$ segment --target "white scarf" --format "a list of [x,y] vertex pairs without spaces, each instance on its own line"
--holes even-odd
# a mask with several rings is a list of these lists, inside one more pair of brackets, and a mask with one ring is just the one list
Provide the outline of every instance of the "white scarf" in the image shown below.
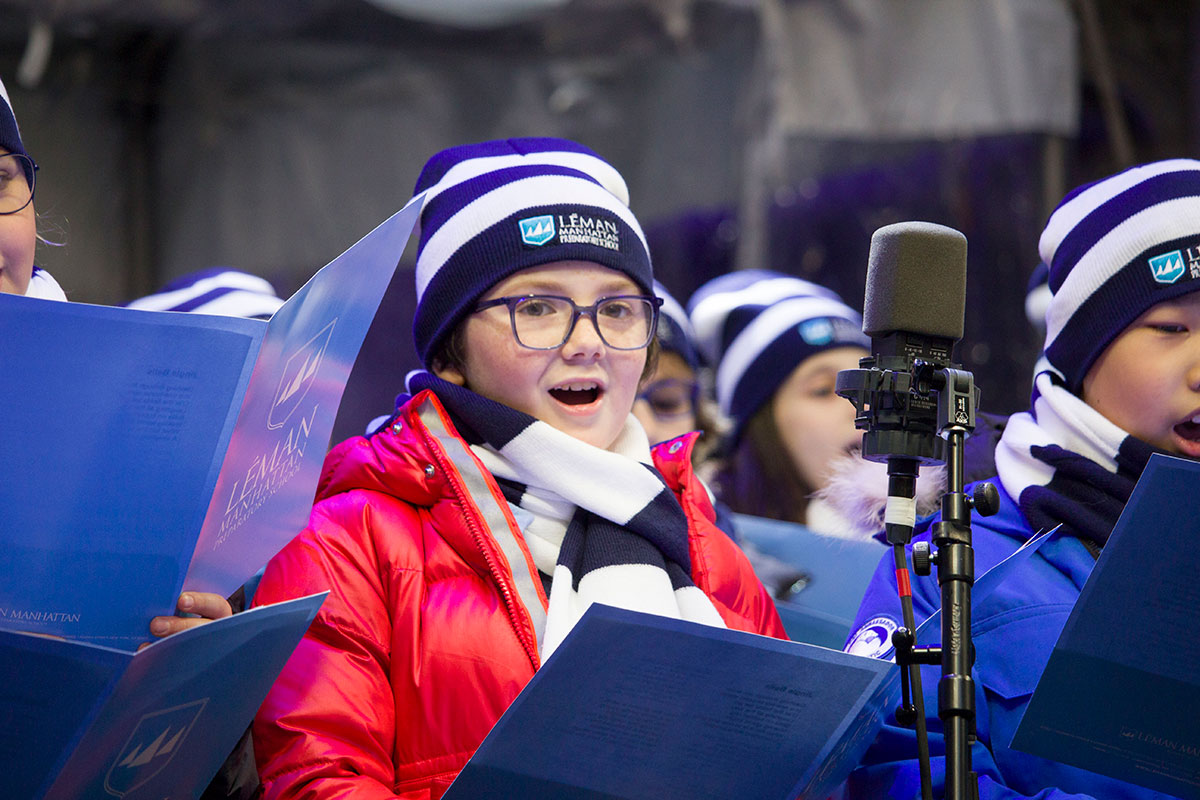
[[47,271],[35,266],[33,269],[33,273],[25,294],[28,297],[59,301],[67,301],[67,297],[59,285]]

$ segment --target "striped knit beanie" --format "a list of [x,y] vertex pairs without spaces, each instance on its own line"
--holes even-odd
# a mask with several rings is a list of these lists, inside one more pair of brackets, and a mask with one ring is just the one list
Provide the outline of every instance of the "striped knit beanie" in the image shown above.
[[695,335],[690,321],[685,310],[660,282],[654,281],[654,292],[663,302],[660,310],[657,334],[663,352],[676,353],[694,372],[702,366],[695,345]]
[[[0,80],[0,108],[0,147],[11,153],[28,155],[23,143],[9,96],[2,80]],[[33,184],[33,175],[27,168],[26,173],[27,180],[32,187]]]
[[460,146],[441,151],[427,162],[416,184],[413,195],[425,192],[416,265],[417,310],[414,319],[414,342],[421,359],[428,367],[443,341],[491,286],[522,269],[564,260],[588,261],[626,273],[647,294],[652,293],[652,273],[648,247],[639,223],[628,207],[628,188],[618,172],[589,148],[567,140],[551,138],[517,138]]
[[1040,257],[1049,265],[1049,285],[1053,294],[1046,311],[1045,355],[1052,367],[1061,373],[1070,391],[1079,395],[1084,377],[1105,348],[1136,318],[1157,303],[1200,290],[1200,161],[1176,158],[1135,167],[1070,192],[1050,216],[1039,242]]
[[145,310],[186,312],[252,318],[268,318],[284,303],[267,280],[257,276],[228,268],[218,267],[189,274],[169,283],[160,292],[128,302],[125,307]]
[[870,339],[861,331],[861,315],[843,303],[834,292],[813,283],[771,271],[745,269],[715,279],[700,287],[689,302],[690,315],[701,351],[716,365],[716,395],[721,410],[732,419],[734,442],[747,422],[773,395],[794,369],[811,355],[833,348],[847,346],[870,347]]

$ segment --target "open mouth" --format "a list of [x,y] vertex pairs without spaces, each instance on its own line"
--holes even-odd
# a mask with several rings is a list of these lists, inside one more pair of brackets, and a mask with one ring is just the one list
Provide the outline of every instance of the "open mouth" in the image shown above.
[[1177,435],[1186,440],[1195,442],[1200,440],[1200,413],[1189,420],[1176,424],[1173,429]]
[[602,389],[595,382],[581,382],[563,385],[549,390],[552,397],[563,404],[573,406],[590,404],[598,400],[602,393]]

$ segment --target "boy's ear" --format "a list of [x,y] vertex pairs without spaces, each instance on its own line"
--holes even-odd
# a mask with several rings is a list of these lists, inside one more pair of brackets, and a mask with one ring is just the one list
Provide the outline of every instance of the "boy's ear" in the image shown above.
[[466,386],[466,379],[460,368],[436,360],[431,366],[431,371],[438,377],[451,383],[461,386]]

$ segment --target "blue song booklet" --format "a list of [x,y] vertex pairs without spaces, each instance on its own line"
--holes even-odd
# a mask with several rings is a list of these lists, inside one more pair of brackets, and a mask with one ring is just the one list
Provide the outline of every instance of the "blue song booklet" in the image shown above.
[[0,797],[36,800],[113,800],[180,800],[198,797],[241,737],[274,680],[316,614],[325,593],[251,610],[185,631],[133,653],[0,629]]
[[482,797],[554,798],[558,800],[597,800],[626,799],[693,800],[698,797],[824,798],[849,775],[899,697],[894,664],[818,647],[593,604],[505,713],[443,797],[447,800],[471,800]]
[[149,619],[172,612],[182,588],[229,595],[305,525],[342,393],[363,340],[415,224],[421,203],[417,198],[313,276],[269,321],[61,303],[0,294],[0,405],[6,412],[0,431],[0,554],[0,628],[58,636],[128,650],[146,639]]
[[1200,596],[1196,583],[1200,567],[1200,520],[1193,501],[1200,493],[1200,463],[1156,454],[1147,465],[1079,597],[1060,636],[1015,735],[1013,748],[1182,798],[1200,798],[1200,735],[1195,716],[1200,706],[1200,642],[1193,634]]

